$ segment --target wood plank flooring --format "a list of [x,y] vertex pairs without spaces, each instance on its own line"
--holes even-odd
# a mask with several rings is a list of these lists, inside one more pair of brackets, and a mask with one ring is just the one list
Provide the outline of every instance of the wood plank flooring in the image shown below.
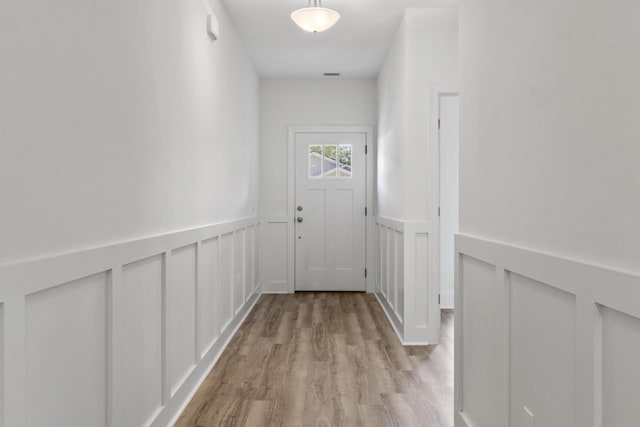
[[263,295],[178,421],[177,426],[410,426],[453,427],[453,312],[443,312],[441,342],[438,346],[402,347],[374,296],[361,293],[299,293],[291,295]]

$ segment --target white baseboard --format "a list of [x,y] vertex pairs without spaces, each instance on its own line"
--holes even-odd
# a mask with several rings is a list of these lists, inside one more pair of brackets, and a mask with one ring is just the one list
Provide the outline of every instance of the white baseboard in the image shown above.
[[394,330],[398,338],[402,345],[406,345],[403,339],[403,333],[402,335],[403,326],[397,318],[391,309],[386,302],[387,301],[376,292],[374,294],[378,302],[382,308],[386,316]]

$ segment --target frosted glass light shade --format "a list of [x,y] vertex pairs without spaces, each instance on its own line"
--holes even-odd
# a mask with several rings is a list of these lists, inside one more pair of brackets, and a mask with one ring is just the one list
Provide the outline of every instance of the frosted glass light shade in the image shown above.
[[329,29],[335,25],[340,18],[339,13],[331,9],[320,7],[308,7],[306,8],[298,9],[291,14],[291,19],[302,29],[309,32],[321,32]]

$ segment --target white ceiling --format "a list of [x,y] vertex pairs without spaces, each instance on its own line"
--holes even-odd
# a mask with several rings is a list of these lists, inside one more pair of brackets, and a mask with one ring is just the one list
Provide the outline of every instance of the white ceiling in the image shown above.
[[457,7],[460,0],[323,0],[323,6],[337,10],[342,18],[334,27],[323,33],[307,33],[297,27],[290,19],[290,14],[293,10],[307,6],[307,0],[223,0],[227,11],[241,36],[260,75],[267,77],[320,77],[325,72],[341,72],[343,77],[375,77],[378,73],[389,44],[400,22],[403,12],[407,8]]

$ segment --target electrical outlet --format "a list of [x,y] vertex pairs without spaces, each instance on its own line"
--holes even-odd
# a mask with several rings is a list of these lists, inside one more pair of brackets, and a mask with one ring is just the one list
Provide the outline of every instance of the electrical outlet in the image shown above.
[[523,409],[524,409],[523,413],[524,417],[524,422],[523,426],[526,427],[534,427],[534,416],[532,412],[525,406]]

